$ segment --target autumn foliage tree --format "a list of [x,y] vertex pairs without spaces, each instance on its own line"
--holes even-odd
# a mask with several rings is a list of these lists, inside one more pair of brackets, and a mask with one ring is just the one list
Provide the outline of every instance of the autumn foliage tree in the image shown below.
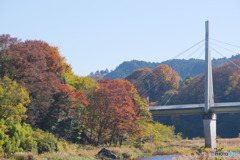
[[[227,63],[227,64],[222,65],[214,69],[213,70],[213,80],[214,98],[215,102],[240,101],[240,99],[238,95],[240,94],[240,69],[231,63]],[[187,85],[183,86],[183,87],[176,96],[172,98],[172,103],[178,104],[195,103],[204,103],[204,82],[205,78],[204,74],[200,74],[192,79]],[[237,59],[233,61],[233,62],[239,65],[240,65],[240,59]]]
[[66,65],[65,67],[65,71],[63,75],[65,79],[67,84],[68,84],[70,88],[76,91],[81,91],[88,97],[86,98],[91,98],[92,96],[93,91],[98,88],[96,81],[92,78],[88,76],[84,77],[82,76],[78,76],[74,74],[70,65]]
[[135,133],[139,132],[139,127],[137,123],[139,119],[141,110],[140,105],[136,105],[133,94],[136,93],[136,89],[129,82],[122,80],[115,80],[111,81],[109,79],[105,80],[98,80],[99,87],[93,94],[94,98],[92,104],[88,106],[88,113],[85,118],[85,121],[88,128],[88,131],[85,132],[89,140],[97,145],[104,142],[109,142],[109,144],[116,143],[122,143],[124,133]]
[[62,60],[60,56],[56,52],[56,48],[50,47],[47,43],[40,41],[24,41],[26,42],[21,42],[10,44],[5,52],[1,54],[1,62],[0,72],[2,76],[7,75],[12,79],[15,80],[22,85],[25,85],[28,90],[31,99],[31,103],[28,107],[28,116],[29,122],[33,123],[39,122],[46,114],[52,102],[51,96],[58,86],[58,80],[57,73],[61,74],[63,72],[63,68],[60,64]]
[[[66,79],[64,78],[65,72],[67,65],[64,58],[60,56],[59,52],[57,47],[49,46],[46,42],[38,41],[27,41],[23,42],[16,39],[17,38],[12,38],[8,35],[1,35],[0,38],[1,53],[0,60],[1,64],[0,69],[0,74],[3,78],[3,76],[8,75],[12,79],[17,81],[20,85],[24,85],[28,90],[31,101],[30,105],[27,106],[28,121],[33,125],[37,123],[39,127],[40,126],[45,126],[43,123],[44,119],[49,116],[50,108],[52,113],[53,107],[58,108],[59,112],[64,110],[64,114],[70,114],[70,110],[74,110],[77,105],[82,105],[86,104],[86,97],[80,90],[76,91],[70,88],[70,86],[66,84]],[[66,115],[62,115],[62,113],[58,113],[58,117],[67,117]],[[72,114],[77,111],[72,111],[71,114]],[[58,110],[55,108],[55,112]],[[60,109],[59,107],[63,107]]]
[[169,94],[173,94],[175,90],[179,88],[179,78],[178,73],[175,72],[170,66],[166,65],[160,65],[151,71],[147,68],[139,69],[135,71],[130,75],[125,78],[125,79],[131,81],[129,82],[134,83],[134,85],[137,89],[140,95],[145,97],[149,96],[150,100],[153,101],[161,101]]

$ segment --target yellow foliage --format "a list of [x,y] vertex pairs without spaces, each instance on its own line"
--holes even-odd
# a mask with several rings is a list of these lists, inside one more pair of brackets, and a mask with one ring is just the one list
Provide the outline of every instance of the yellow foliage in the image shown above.
[[76,91],[82,91],[85,95],[89,96],[94,90],[98,88],[96,81],[92,78],[88,76],[86,77],[81,77],[73,74],[72,69],[70,65],[67,65],[65,69],[65,71],[64,76],[71,89],[72,89]]
[[163,146],[166,142],[170,142],[176,139],[181,139],[181,134],[177,134],[177,136],[174,131],[175,130],[174,126],[167,126],[157,122],[150,123],[147,121],[146,121],[141,125],[142,131],[142,137],[141,135],[142,141],[146,141],[153,142],[158,146]]
[[26,118],[26,117],[25,113],[27,109],[24,107],[30,103],[30,100],[29,95],[26,89],[18,84],[16,81],[12,81],[11,79],[6,76],[1,79],[0,80],[0,117],[1,119],[10,120],[15,120],[20,122],[22,119]]

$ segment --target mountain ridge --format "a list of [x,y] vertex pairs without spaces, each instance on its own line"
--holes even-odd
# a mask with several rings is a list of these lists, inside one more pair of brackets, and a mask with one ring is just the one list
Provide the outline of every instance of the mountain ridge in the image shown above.
[[[137,60],[125,61],[118,65],[115,69],[111,71],[106,74],[106,72],[103,73],[106,75],[99,76],[99,72],[100,71],[94,73],[97,74],[98,74],[97,78],[95,78],[93,73],[90,74],[90,77],[97,79],[102,79],[100,78],[106,79],[108,78],[112,80],[115,79],[121,79],[129,75],[135,70],[141,68],[148,68],[153,69],[159,65],[166,64],[172,67],[179,75],[184,80],[186,76],[190,76],[193,77],[199,74],[204,72],[204,60],[200,59],[194,59],[192,58],[187,60],[185,59],[176,59],[168,60],[161,62],[149,62],[141,60]],[[224,58],[212,59],[212,62],[213,68],[217,67],[223,64],[229,62],[227,61],[232,60],[240,58],[240,54],[236,54],[229,58]]]

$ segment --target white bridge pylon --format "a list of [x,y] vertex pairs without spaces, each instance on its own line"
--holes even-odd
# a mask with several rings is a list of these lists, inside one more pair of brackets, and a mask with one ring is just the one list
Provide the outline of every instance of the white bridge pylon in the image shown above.
[[205,24],[205,90],[204,94],[205,100],[204,104],[187,104],[177,105],[155,106],[150,106],[150,110],[153,116],[159,116],[180,115],[187,115],[202,114],[205,140],[205,146],[212,148],[216,148],[216,114],[223,113],[233,113],[240,112],[240,102],[214,103],[213,82],[212,73],[211,54],[210,50],[209,31],[209,21],[206,21]]

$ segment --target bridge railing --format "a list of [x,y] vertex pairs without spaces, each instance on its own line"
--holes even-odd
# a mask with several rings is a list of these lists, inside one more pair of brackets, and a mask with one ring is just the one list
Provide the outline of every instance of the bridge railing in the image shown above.
[[[182,105],[176,105],[158,106],[150,106],[149,109],[153,116],[159,116],[178,115],[187,115],[200,114],[204,114],[204,104],[186,104]],[[210,108],[209,112],[216,113],[233,113],[240,112],[240,102],[225,102],[223,103],[218,103],[210,104]]]

